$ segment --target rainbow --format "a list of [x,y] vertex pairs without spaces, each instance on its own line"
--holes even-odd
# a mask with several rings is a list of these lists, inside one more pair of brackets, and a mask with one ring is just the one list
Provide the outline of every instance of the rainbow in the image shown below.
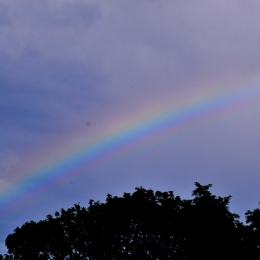
[[[49,151],[55,151],[51,154],[46,147],[43,153],[36,156],[38,159],[33,158],[30,166],[23,170],[22,177],[16,180],[0,193],[0,209],[1,211],[14,205],[23,198],[30,196],[35,192],[40,192],[46,190],[58,180],[65,178],[74,178],[78,169],[90,166],[93,167],[99,167],[103,165],[108,161],[117,159],[131,151],[150,145],[172,136],[177,136],[198,127],[223,117],[229,118],[233,115],[250,108],[253,103],[252,100],[260,94],[260,88],[258,84],[247,87],[223,89],[218,91],[198,89],[188,93],[181,93],[173,98],[169,98],[156,102],[145,104],[141,110],[131,112],[127,115],[118,116],[106,123],[102,129],[96,133],[90,136],[73,132],[65,136],[53,147],[49,146]],[[65,141],[70,139],[73,141]]]

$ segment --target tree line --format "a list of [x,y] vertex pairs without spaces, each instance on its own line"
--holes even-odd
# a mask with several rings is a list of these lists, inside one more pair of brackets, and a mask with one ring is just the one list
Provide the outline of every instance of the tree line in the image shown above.
[[63,209],[53,215],[47,215],[45,219],[38,222],[30,221],[15,229],[13,233],[7,236],[6,241],[8,253],[0,258],[6,260],[34,260],[38,259],[45,260],[70,260],[74,259],[93,260],[101,259],[108,260],[157,259],[161,260],[168,259],[208,259],[260,259],[260,208],[245,213],[246,223],[239,222],[239,214],[230,212],[229,207],[231,196],[224,197],[213,195],[210,191],[211,184],[205,185],[195,182],[195,188],[192,192],[192,199],[182,199],[171,191],[164,192],[149,190],[139,187],[132,193],[124,193],[122,197],[107,195],[105,202],[90,200],[88,209],[77,204],[67,210]]

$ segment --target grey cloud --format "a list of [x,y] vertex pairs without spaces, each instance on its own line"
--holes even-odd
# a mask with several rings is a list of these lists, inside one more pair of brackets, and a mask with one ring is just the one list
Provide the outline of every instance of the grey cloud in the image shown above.
[[[125,97],[131,94],[129,86],[139,87],[139,93],[143,98],[148,90],[158,92],[153,86],[160,83],[160,87],[176,82],[198,80],[205,81],[205,78],[215,80],[220,77],[226,77],[235,76],[237,70],[244,71],[249,74],[260,66],[257,52],[259,35],[257,23],[259,23],[257,12],[250,16],[246,11],[234,2],[226,4],[222,1],[214,2],[201,1],[188,4],[174,2],[160,5],[154,2],[132,3],[122,4],[115,1],[114,4],[102,2],[95,2],[97,7],[89,7],[96,15],[97,22],[92,24],[91,30],[86,31],[85,28],[72,23],[71,27],[75,30],[67,31],[67,25],[55,20],[69,17],[66,21],[70,21],[70,15],[73,21],[84,21],[81,15],[76,15],[79,9],[84,11],[85,4],[75,4],[68,3],[56,5],[44,0],[43,12],[39,6],[35,15],[31,10],[28,15],[37,19],[39,11],[44,17],[45,13],[53,15],[53,19],[46,19],[50,26],[47,31],[37,27],[34,23],[29,23],[22,19],[20,24],[24,24],[24,34],[11,34],[15,38],[20,37],[20,48],[22,52],[26,51],[28,55],[37,56],[41,59],[50,61],[57,60],[61,63],[72,62],[80,62],[82,67],[89,66],[111,78],[106,94],[116,95]],[[44,24],[43,19],[39,18],[37,23]],[[37,9],[36,3],[32,10]],[[57,22],[60,28],[55,27]],[[165,87],[166,92],[170,90]]]
[[0,27],[9,25],[10,24],[9,11],[10,10],[7,5],[8,4],[6,4],[2,2],[0,4]]
[[[146,103],[158,102],[164,98],[174,96],[180,89],[188,91],[199,86],[206,88],[217,88],[232,82],[248,82],[255,74],[259,74],[260,64],[259,42],[260,38],[259,1],[248,0],[214,1],[204,0],[192,1],[150,1],[56,0],[22,1],[10,0],[0,4],[0,120],[1,126],[0,135],[1,151],[8,151],[19,158],[24,158],[21,151],[30,150],[37,152],[37,147],[61,135],[72,128],[83,127],[88,133],[95,130],[96,125],[103,126],[118,114],[122,116],[133,112]],[[197,130],[174,139],[167,138],[165,143],[155,144],[149,148],[111,162],[104,169],[89,171],[74,182],[75,186],[65,183],[50,193],[40,202],[46,212],[50,206],[45,200],[54,201],[52,206],[54,210],[67,205],[63,198],[69,195],[71,201],[111,190],[130,191],[137,185],[160,187],[184,192],[183,187],[192,190],[193,181],[202,180],[223,185],[238,194],[238,189],[243,186],[246,170],[251,173],[244,194],[252,182],[258,183],[259,164],[258,159],[259,105],[256,101],[253,109],[240,118],[229,122],[224,120],[210,127]],[[6,156],[2,153],[0,157],[0,167],[8,169],[9,165],[4,163]],[[43,211],[35,213],[35,204],[28,212],[34,214],[43,214]],[[90,127],[86,127],[86,122],[93,122]],[[246,195],[248,200],[253,196]]]
[[28,1],[27,4],[23,3],[18,3],[15,1],[9,1],[9,3],[5,5],[5,8],[9,10],[9,16],[13,19],[19,20],[28,25],[32,23],[31,25],[36,26],[40,29],[46,26],[58,27],[63,26],[78,26],[86,28],[92,25],[100,16],[100,11],[98,7],[94,2],[90,3],[78,1],[78,2],[65,1],[61,2],[55,2],[48,0],[44,0],[40,1]]

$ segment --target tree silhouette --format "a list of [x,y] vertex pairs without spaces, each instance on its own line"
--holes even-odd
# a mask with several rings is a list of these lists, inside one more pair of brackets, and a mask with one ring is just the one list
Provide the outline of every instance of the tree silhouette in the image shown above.
[[25,223],[22,227],[18,227],[5,239],[8,252],[2,259],[28,260],[45,259],[63,260],[68,259],[188,259],[259,259],[260,233],[260,210],[248,211],[246,215],[247,227],[238,221],[239,215],[230,212],[228,207],[231,197],[222,197],[214,195],[209,191],[211,184],[204,186],[196,182],[196,188],[192,193],[193,199],[183,200],[178,196],[174,196],[172,191],[164,192],[148,190],[141,187],[137,188],[134,193],[124,193],[122,197],[113,196],[108,194],[105,203],[90,201],[87,209],[77,204],[67,210],[63,209],[59,212],[55,212],[54,216],[48,215],[45,220],[37,222],[32,221]]
[[238,220],[239,216],[230,212],[228,206],[231,196],[225,197],[219,197],[212,195],[209,189],[212,185],[203,186],[196,182],[196,189],[191,193],[194,197],[190,204],[186,206],[180,214],[181,231],[185,239],[185,251],[188,259],[235,259],[240,257],[244,253],[241,249],[241,243],[240,235],[238,231],[238,227],[240,223]]

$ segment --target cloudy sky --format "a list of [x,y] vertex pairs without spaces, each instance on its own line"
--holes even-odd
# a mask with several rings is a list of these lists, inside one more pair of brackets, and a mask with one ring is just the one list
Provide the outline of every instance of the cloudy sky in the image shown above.
[[[30,0],[26,1],[2,0],[0,6],[0,184],[1,191],[0,206],[0,235],[1,253],[5,252],[4,241],[7,235],[26,221],[44,219],[46,215],[80,202],[82,206],[87,206],[89,199],[104,200],[107,193],[120,196],[124,191],[133,192],[136,185],[164,191],[172,190],[178,195],[189,198],[195,181],[205,184],[213,183],[212,191],[221,196],[232,195],[231,209],[241,215],[247,210],[256,208],[260,199],[260,136],[260,50],[260,3],[256,0],[139,1],[103,0]],[[59,174],[50,169],[51,165],[59,165]],[[82,155],[80,161],[73,159],[78,151]],[[72,160],[71,166],[65,163]]]

